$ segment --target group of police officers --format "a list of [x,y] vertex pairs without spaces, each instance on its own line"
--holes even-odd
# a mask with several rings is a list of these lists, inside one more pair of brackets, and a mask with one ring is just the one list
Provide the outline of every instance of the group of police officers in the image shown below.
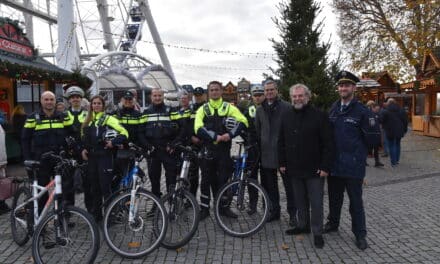
[[[88,176],[84,178],[85,203],[88,210],[98,221],[102,220],[102,208],[97,208],[109,194],[109,185],[113,172],[125,165],[114,163],[117,151],[126,148],[129,141],[149,150],[148,170],[152,191],[157,196],[161,196],[161,168],[164,167],[167,191],[174,186],[181,164],[176,145],[180,144],[187,145],[198,151],[203,149],[204,157],[192,162],[189,175],[191,193],[196,194],[200,183],[201,220],[209,216],[209,208],[211,199],[232,174],[233,166],[230,154],[232,139],[239,135],[243,136],[248,144],[260,145],[255,125],[255,119],[258,106],[264,101],[264,86],[257,86],[252,89],[252,103],[240,111],[236,106],[222,99],[223,88],[221,82],[213,81],[208,84],[208,100],[204,99],[204,89],[200,87],[193,89],[194,104],[191,92],[182,91],[179,96],[180,107],[174,108],[164,104],[164,91],[157,88],[151,89],[151,104],[141,113],[137,108],[135,91],[126,91],[121,100],[122,104],[118,110],[112,113],[104,113],[105,102],[101,96],[92,97],[88,110],[81,108],[81,102],[85,93],[80,87],[72,86],[64,93],[71,106],[63,113],[57,112],[55,108],[55,95],[48,90],[41,95],[41,109],[27,117],[22,136],[24,159],[40,160],[44,152],[57,151],[66,145],[65,140],[66,136],[72,136],[76,142],[73,156],[78,159],[88,159]],[[38,173],[38,181],[40,185],[46,185],[53,174],[54,162],[44,161]],[[73,177],[63,177],[64,199],[66,204],[74,204]],[[348,192],[362,209],[360,213],[363,243],[366,234],[361,191]],[[331,211],[331,221],[326,227],[327,231],[337,230],[339,223],[337,214]],[[220,210],[220,214],[234,219],[238,216],[226,206]],[[249,214],[255,213],[257,196],[251,192]],[[250,153],[249,161],[258,163],[258,148]],[[253,170],[252,177],[258,178],[258,170]],[[273,220],[279,219],[279,211],[277,218],[276,211]],[[44,198],[40,203],[40,209],[44,204]],[[199,168],[202,173],[199,180]],[[366,242],[360,248],[366,248]]]

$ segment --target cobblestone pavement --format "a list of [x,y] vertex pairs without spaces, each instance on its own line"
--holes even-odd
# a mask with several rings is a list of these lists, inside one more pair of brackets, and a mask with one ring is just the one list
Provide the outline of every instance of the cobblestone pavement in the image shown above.
[[[362,252],[355,247],[348,211],[348,202],[344,205],[341,224],[339,232],[325,235],[325,247],[321,249],[314,249],[311,236],[290,236],[283,234],[287,227],[288,216],[285,210],[280,221],[266,224],[264,229],[250,238],[239,239],[226,236],[215,223],[213,216],[200,223],[198,231],[190,243],[178,251],[161,248],[144,258],[136,260],[123,259],[111,251],[103,240],[96,263],[258,263],[436,263],[440,263],[440,139],[418,136],[410,133],[402,142],[402,151],[401,166],[392,169],[389,160],[382,158],[385,164],[384,168],[368,167],[364,197],[366,211],[369,248]],[[0,215],[0,263],[32,263],[30,243],[20,248],[12,241],[8,215]],[[327,196],[324,197],[325,207],[327,209]],[[374,164],[373,160],[369,159],[370,166]],[[282,202],[284,196],[282,191]]]

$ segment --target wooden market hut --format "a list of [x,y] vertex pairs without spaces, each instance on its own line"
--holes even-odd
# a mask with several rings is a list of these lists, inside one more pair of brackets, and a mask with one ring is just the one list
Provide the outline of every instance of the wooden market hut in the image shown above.
[[[40,96],[42,92],[48,90],[52,91],[59,97],[63,97],[63,85],[70,83],[74,83],[88,89],[92,82],[78,73],[72,73],[58,67],[39,57],[37,52],[32,43],[28,40],[16,21],[6,18],[0,18],[0,111],[4,112],[8,121],[11,120],[11,116],[14,109],[19,104],[23,106],[27,114],[39,109]],[[15,132],[7,123],[6,128],[6,145],[8,158],[18,155],[19,150],[16,146],[17,135],[11,135]]]
[[389,95],[394,95],[398,94],[398,85],[387,71],[383,71],[381,72],[363,72],[361,76],[361,80],[357,87],[357,93],[358,97],[361,102],[365,103],[370,100],[372,100],[379,104],[381,104],[385,101],[387,97],[393,97]]
[[230,81],[224,86],[223,93],[223,99],[228,102],[235,104],[237,103],[237,87]]
[[436,137],[440,137],[440,47],[437,47],[432,50],[425,53],[422,65],[421,72],[416,76],[416,80],[401,85],[401,89],[408,93],[412,93],[412,109],[411,113],[412,117],[412,130],[424,135]]

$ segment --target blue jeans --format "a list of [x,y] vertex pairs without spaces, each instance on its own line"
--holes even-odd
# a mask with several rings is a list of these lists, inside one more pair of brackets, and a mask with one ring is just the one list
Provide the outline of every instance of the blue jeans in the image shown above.
[[388,138],[389,152],[391,163],[393,165],[395,165],[399,163],[400,157],[400,153],[401,149],[400,145],[401,141],[401,138]]

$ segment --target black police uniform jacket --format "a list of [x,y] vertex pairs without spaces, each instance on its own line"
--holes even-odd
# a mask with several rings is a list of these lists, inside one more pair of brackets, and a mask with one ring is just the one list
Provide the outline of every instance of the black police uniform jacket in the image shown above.
[[133,108],[121,107],[123,108],[119,109],[112,114],[119,122],[128,132],[130,142],[143,146],[147,146],[147,143],[144,137],[144,129],[145,123],[142,113]]
[[331,171],[331,176],[335,176],[362,179],[365,177],[365,170],[368,147],[373,145],[374,142],[379,135],[374,127],[374,118],[369,110],[362,104],[355,99],[352,100],[346,109],[341,110],[341,100],[334,103],[330,110],[329,117],[334,136],[335,148],[335,159]]
[[149,144],[153,145],[155,148],[159,147],[163,148],[167,146],[177,144],[182,142],[185,135],[182,123],[177,112],[169,106],[168,106],[163,103],[156,105],[152,104],[145,109],[142,117],[146,120],[144,130],[144,135]]
[[22,150],[24,159],[40,159],[41,155],[42,154],[49,151],[54,151],[58,152],[61,148],[66,146],[65,137],[71,133],[72,126],[70,124],[68,116],[64,113],[56,111],[49,118],[42,110],[29,115],[22,131]]
[[286,167],[288,177],[304,178],[319,177],[316,170],[322,170],[329,172],[333,162],[334,154],[334,147],[333,136],[329,120],[327,113],[321,111],[310,105],[306,105],[302,109],[298,110],[293,107],[283,113],[278,141],[278,154],[280,167]]

